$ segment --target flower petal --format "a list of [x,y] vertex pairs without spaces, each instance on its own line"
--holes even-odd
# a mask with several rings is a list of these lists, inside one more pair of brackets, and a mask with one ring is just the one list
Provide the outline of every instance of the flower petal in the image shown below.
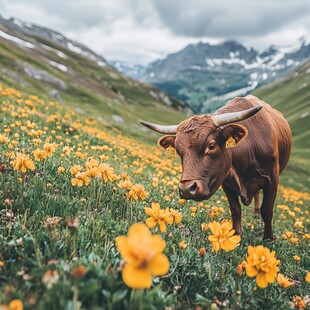
[[159,212],[160,208],[160,204],[158,203],[151,203],[151,204],[154,214]]
[[257,285],[261,288],[266,288],[268,286],[268,282],[266,278],[265,273],[260,272],[260,274],[259,272],[256,278],[256,281]]
[[235,249],[237,247],[238,243],[233,241],[233,239],[232,241],[230,237],[229,239],[227,239],[223,242],[221,244],[221,248],[226,251],[231,251]]
[[258,274],[258,270],[255,267],[248,264],[247,263],[245,267],[246,269],[247,276],[252,277],[256,276]]
[[141,236],[147,236],[151,235],[151,234],[149,230],[146,225],[145,225],[141,223],[134,223],[130,228],[128,232],[128,237],[134,237],[138,235]]
[[212,242],[212,250],[216,252],[218,252],[220,248],[220,246],[218,242]]
[[157,276],[166,274],[168,271],[170,266],[168,258],[163,254],[162,253],[157,255],[149,262],[149,268],[152,274]]
[[213,222],[208,224],[208,226],[211,231],[213,235],[219,235],[221,227],[220,223],[213,221]]
[[151,274],[149,270],[144,268],[137,268],[133,266],[130,264],[126,264],[123,268],[122,273],[122,277],[125,284],[129,287],[136,289],[141,289],[148,288],[150,287],[152,283],[152,279]]
[[145,207],[144,209],[146,214],[151,217],[154,217],[154,213],[152,209],[148,207]]
[[209,241],[214,242],[218,242],[218,237],[214,236],[215,235],[210,235],[208,238]]
[[146,225],[150,228],[152,229],[153,228],[157,225],[157,221],[152,217],[148,218],[146,221]]
[[274,282],[276,278],[277,274],[277,273],[276,269],[274,269],[270,271],[265,274],[267,281],[270,283]]
[[158,223],[159,225],[160,231],[162,232],[166,232],[166,226],[165,221],[160,219]]
[[166,242],[158,235],[153,235],[150,242],[152,251],[154,251],[154,253],[162,253],[166,246]]
[[127,237],[123,236],[118,236],[115,241],[116,243],[116,245],[118,249],[121,254],[121,255],[125,260],[128,255],[128,251],[127,247],[128,249],[127,242]]

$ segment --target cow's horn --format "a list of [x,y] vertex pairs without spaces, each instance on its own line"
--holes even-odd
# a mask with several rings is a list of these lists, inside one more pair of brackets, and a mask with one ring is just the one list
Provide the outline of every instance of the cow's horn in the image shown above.
[[165,134],[176,134],[177,129],[178,125],[165,126],[152,123],[143,121],[140,121],[141,124],[157,132]]
[[235,122],[240,121],[241,121],[250,117],[257,113],[263,106],[264,105],[261,105],[241,111],[228,113],[212,116],[212,121],[215,126],[218,127]]

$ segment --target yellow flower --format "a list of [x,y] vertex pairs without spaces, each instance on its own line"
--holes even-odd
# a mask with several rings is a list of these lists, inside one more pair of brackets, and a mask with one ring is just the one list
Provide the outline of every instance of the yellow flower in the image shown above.
[[136,289],[140,289],[149,288],[152,283],[152,276],[160,276],[166,274],[169,269],[169,262],[166,256],[162,253],[166,246],[165,241],[160,236],[151,234],[149,230],[144,224],[136,223],[131,226],[128,233],[128,237],[124,236],[120,236],[116,238],[116,245],[125,263],[124,267],[122,269],[122,274],[123,280],[127,286]]
[[11,301],[9,305],[10,310],[22,310],[24,309],[23,304],[23,302],[22,301],[18,299],[15,299]]
[[285,234],[283,234],[281,235],[284,240],[288,239],[287,238],[287,235]]
[[182,220],[182,213],[177,210],[170,208],[170,213],[172,216],[175,224],[179,224]]
[[76,175],[78,172],[82,171],[83,167],[84,166],[79,165],[75,165],[71,167],[70,172],[72,175]]
[[173,217],[169,211],[168,207],[165,210],[161,209],[159,203],[155,203],[151,202],[151,208],[145,208],[145,210],[146,214],[150,216],[146,221],[146,225],[150,228],[154,228],[158,223],[161,232],[166,232],[166,221],[170,226],[173,222]]
[[76,157],[79,158],[84,159],[85,158],[87,154],[85,153],[84,153],[77,151],[76,153]]
[[308,272],[305,278],[306,282],[308,282],[310,285],[310,272]]
[[109,156],[107,155],[101,155],[99,156],[101,161],[107,161],[109,158]]
[[4,143],[2,144],[6,143],[10,141],[7,137],[6,135],[2,134],[0,134],[0,143]]
[[5,265],[3,261],[0,261],[0,267],[3,267]]
[[87,174],[92,177],[93,177],[93,178],[98,176],[100,175],[100,171],[99,171],[98,167],[93,167],[88,169],[87,170]]
[[303,228],[303,222],[301,221],[296,221],[294,225],[294,226],[299,228]]
[[118,183],[118,187],[121,188],[128,190],[130,190],[131,189],[133,185],[130,180],[122,180]]
[[19,169],[23,172],[21,173],[26,173],[27,169],[32,170],[36,169],[35,168],[34,162],[29,158],[29,155],[21,154],[23,153],[18,153],[15,158],[11,163],[13,165],[13,169],[15,170],[19,170]]
[[15,300],[12,300],[8,306],[3,304],[0,304],[0,310],[22,310],[24,309],[23,304],[23,302],[22,301],[18,299],[13,299]]
[[64,167],[60,167],[57,169],[58,173],[62,173],[66,170],[65,169]]
[[155,176],[152,180],[152,183],[153,187],[157,187],[159,183],[159,179],[156,177]]
[[64,148],[63,146],[62,152],[67,156],[69,156],[71,152],[70,147],[66,146]]
[[201,230],[203,231],[207,231],[209,228],[207,223],[202,223],[201,226]]
[[109,181],[113,181],[115,176],[115,174],[114,170],[110,165],[106,163],[103,163],[98,166],[99,172],[100,172],[105,183]]
[[246,268],[246,272],[249,277],[256,277],[256,281],[257,285],[261,288],[266,288],[268,285],[268,283],[273,283],[276,279],[279,268],[277,267],[281,262],[275,258],[275,251],[270,252],[269,249],[261,245],[255,247],[251,246],[248,247],[248,252]]
[[80,187],[84,185],[84,184],[87,185],[90,183],[90,178],[88,176],[87,172],[78,172],[75,177],[76,178],[71,179],[71,182],[72,186],[78,186]]
[[296,261],[300,261],[301,258],[299,256],[295,255],[294,257],[293,255],[293,259]]
[[136,200],[136,201],[140,198],[141,200],[145,200],[148,195],[147,191],[146,193],[143,186],[144,185],[136,184],[134,185],[133,185],[128,193],[126,193],[126,197],[131,200]]
[[98,167],[99,163],[98,161],[91,157],[90,156],[87,160],[86,164],[86,168],[87,170],[91,170],[93,168]]
[[286,236],[289,238],[290,238],[294,237],[294,233],[289,231],[290,232],[286,232]]
[[212,249],[213,251],[218,252],[221,248],[225,251],[231,251],[233,250],[238,246],[241,239],[240,236],[234,235],[235,231],[232,227],[232,223],[230,222],[225,222],[221,224],[221,223],[213,221],[211,224],[210,222],[208,226],[211,231],[213,235],[211,235],[207,238],[212,242]]
[[300,296],[294,296],[293,299],[294,308],[300,309],[304,309],[306,305],[306,304],[302,297]]
[[194,213],[197,211],[197,207],[190,207],[191,212]]
[[55,152],[56,149],[54,144],[45,143],[44,146],[43,146],[46,153],[48,157],[52,157],[54,152]]
[[185,248],[186,250],[187,244],[183,239],[179,244],[180,249],[184,250]]
[[131,179],[129,175],[125,173],[121,173],[121,177],[122,179],[130,181],[130,179]]
[[38,150],[35,150],[32,152],[36,161],[40,162],[42,160],[40,159],[45,159],[47,155],[46,151],[44,150],[36,149]]
[[279,285],[285,288],[289,287],[290,286],[294,285],[294,282],[289,281],[289,279],[282,274],[280,272],[277,276],[277,281]]
[[299,239],[295,237],[291,237],[293,238],[290,238],[290,242],[293,243],[298,243]]

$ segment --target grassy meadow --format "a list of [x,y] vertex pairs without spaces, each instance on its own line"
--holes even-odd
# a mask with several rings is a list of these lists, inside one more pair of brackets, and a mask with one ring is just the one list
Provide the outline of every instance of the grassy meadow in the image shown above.
[[181,171],[181,163],[177,157],[167,155],[154,144],[150,145],[96,119],[83,116],[64,106],[2,85],[0,93],[0,309],[197,309],[301,309],[309,307],[310,292],[309,217],[310,194],[280,186],[274,210],[274,228],[276,239],[273,243],[262,241],[263,227],[261,219],[254,216],[253,206],[243,207],[241,240],[232,234],[228,203],[221,188],[209,201],[199,202],[180,200],[177,187]]

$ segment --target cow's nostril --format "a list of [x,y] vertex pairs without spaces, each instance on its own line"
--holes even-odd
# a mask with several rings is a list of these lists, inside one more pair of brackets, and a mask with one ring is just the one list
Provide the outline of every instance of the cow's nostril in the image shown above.
[[191,194],[195,194],[197,189],[197,184],[195,181],[190,187],[190,192]]

